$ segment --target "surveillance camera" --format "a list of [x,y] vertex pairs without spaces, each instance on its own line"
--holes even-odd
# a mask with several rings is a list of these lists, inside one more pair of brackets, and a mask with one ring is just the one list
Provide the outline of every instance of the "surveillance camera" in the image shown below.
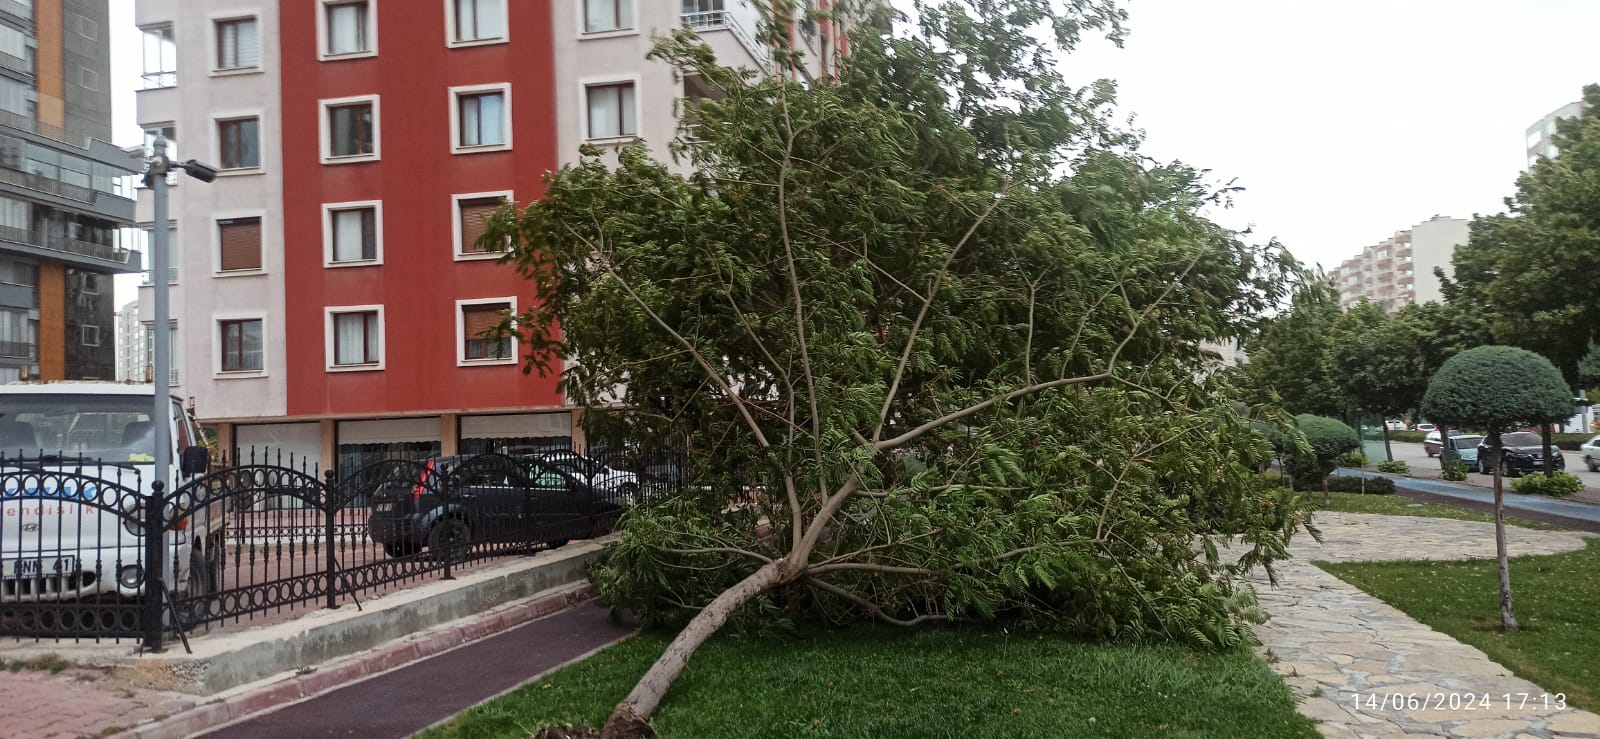
[[203,182],[209,183],[213,181],[218,174],[219,170],[213,167],[195,160],[191,159],[179,165],[192,177]]

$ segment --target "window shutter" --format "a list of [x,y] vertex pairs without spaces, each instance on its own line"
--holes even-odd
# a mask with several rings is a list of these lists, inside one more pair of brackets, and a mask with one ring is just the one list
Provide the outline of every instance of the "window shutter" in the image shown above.
[[489,220],[503,202],[500,197],[460,201],[461,241],[463,253],[485,253],[491,251],[500,251],[503,249],[485,249],[477,243],[484,234]]
[[510,308],[506,303],[477,305],[462,306],[464,337],[469,340],[480,338],[483,333],[497,326],[501,318],[501,311]]
[[226,271],[260,269],[262,265],[261,223],[259,218],[240,218],[219,221],[221,270]]

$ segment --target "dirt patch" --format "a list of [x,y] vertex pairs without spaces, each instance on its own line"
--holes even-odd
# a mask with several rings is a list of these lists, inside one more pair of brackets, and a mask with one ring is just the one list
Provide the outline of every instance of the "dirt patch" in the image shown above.
[[598,739],[601,735],[599,730],[582,724],[576,725],[567,724],[560,726],[548,726],[540,728],[532,734],[530,739]]

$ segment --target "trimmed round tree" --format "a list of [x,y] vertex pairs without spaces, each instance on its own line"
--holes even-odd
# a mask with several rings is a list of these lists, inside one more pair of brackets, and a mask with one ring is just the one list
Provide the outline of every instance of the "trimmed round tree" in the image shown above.
[[1506,346],[1484,346],[1462,351],[1444,363],[1430,382],[1423,399],[1421,414],[1441,426],[1481,429],[1485,432],[1490,464],[1493,469],[1496,541],[1499,569],[1502,628],[1509,632],[1517,628],[1512,603],[1505,532],[1501,467],[1501,434],[1525,425],[1551,423],[1569,417],[1573,411],[1572,393],[1559,370],[1544,357],[1523,349]]
[[1307,446],[1297,448],[1291,444],[1284,450],[1286,470],[1297,483],[1307,486],[1320,485],[1324,494],[1324,508],[1330,504],[1326,478],[1338,465],[1338,461],[1343,455],[1359,450],[1361,445],[1360,438],[1356,431],[1346,424],[1336,419],[1308,414],[1302,414],[1295,417],[1295,427],[1305,439]]

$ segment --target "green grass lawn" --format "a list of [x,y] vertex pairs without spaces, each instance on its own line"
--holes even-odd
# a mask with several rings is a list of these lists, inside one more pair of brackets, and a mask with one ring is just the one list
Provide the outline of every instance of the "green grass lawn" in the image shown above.
[[[933,629],[912,632],[862,627],[808,639],[719,637],[701,649],[666,698],[654,722],[661,738],[711,739],[730,737],[944,737],[1014,739],[1021,737],[1317,737],[1311,721],[1296,714],[1288,688],[1250,653],[1205,654],[1178,647],[1095,644],[1033,634],[1006,635],[975,630]],[[664,636],[641,635],[467,712],[422,737],[527,737],[539,724],[572,722],[598,726],[667,644]]]
[[[1354,493],[1330,493],[1332,506],[1324,510],[1346,512],[1431,517],[1460,520],[1493,522],[1493,514],[1469,509],[1415,500],[1396,495],[1370,495]],[[1546,530],[1563,530],[1561,526],[1508,516],[1507,524],[1526,528]],[[1316,492],[1310,496],[1320,509],[1322,493]]]
[[1507,635],[1499,631],[1497,568],[1494,560],[1453,562],[1315,563],[1320,567],[1400,609],[1421,622],[1481,650],[1497,662],[1548,691],[1567,693],[1569,703],[1594,711],[1600,709],[1600,540],[1590,539],[1586,550],[1556,555],[1517,557],[1510,560],[1513,599],[1520,630]]

